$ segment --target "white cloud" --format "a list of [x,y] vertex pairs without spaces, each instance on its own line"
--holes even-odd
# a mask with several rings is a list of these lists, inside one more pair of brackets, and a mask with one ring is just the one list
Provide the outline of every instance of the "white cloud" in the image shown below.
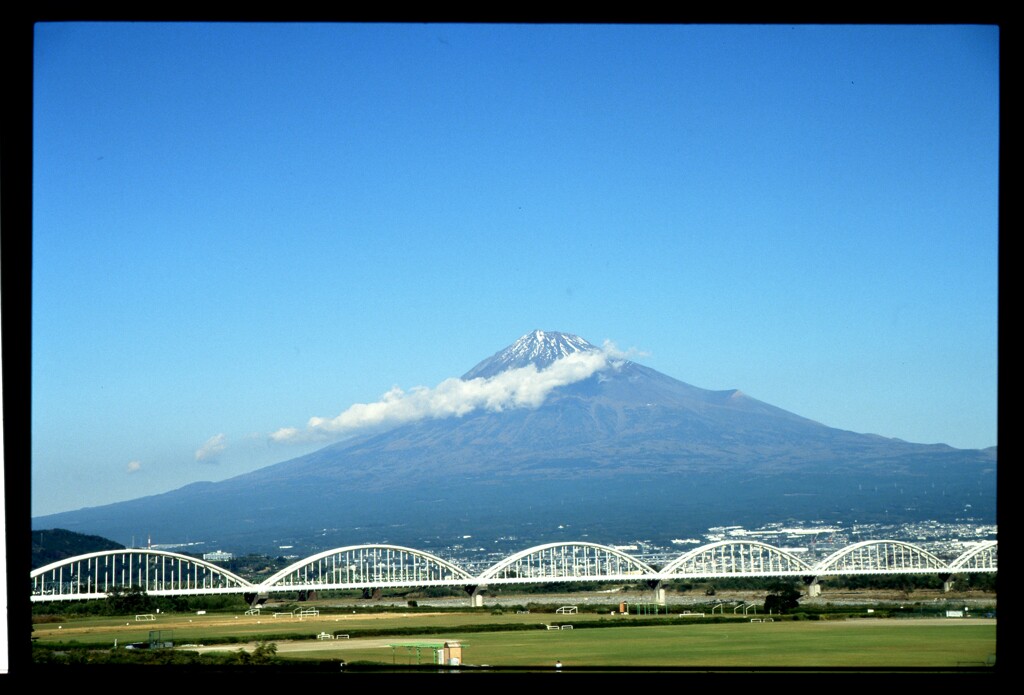
[[214,459],[226,449],[226,436],[222,433],[213,436],[204,443],[195,453],[195,461],[209,461]]
[[141,462],[137,460],[131,460],[127,465],[127,473],[131,474],[136,472],[141,469]]
[[300,442],[326,439],[353,433],[364,428],[401,425],[419,420],[462,416],[479,409],[496,412],[512,408],[539,407],[554,389],[583,380],[600,371],[619,366],[625,357],[607,342],[602,350],[575,353],[557,360],[541,371],[532,365],[502,372],[490,378],[479,378],[467,381],[457,378],[446,379],[434,388],[416,387],[406,392],[396,386],[383,395],[379,401],[367,404],[355,404],[333,418],[312,417],[303,431],[293,427],[281,428],[269,436],[274,442]]

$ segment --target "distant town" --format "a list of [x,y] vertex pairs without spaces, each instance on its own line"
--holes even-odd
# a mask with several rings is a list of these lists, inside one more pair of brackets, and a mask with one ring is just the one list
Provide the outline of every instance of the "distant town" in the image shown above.
[[[891,524],[869,523],[848,525],[788,521],[747,528],[740,526],[721,526],[709,528],[699,537],[674,538],[664,541],[637,539],[622,543],[610,543],[583,534],[570,539],[606,545],[622,551],[649,564],[662,565],[699,546],[726,540],[753,540],[786,550],[812,564],[845,547],[862,541],[893,540],[911,543],[945,559],[954,559],[978,542],[997,539],[997,525],[966,518],[951,523],[931,521]],[[523,536],[505,536],[490,539],[467,535],[444,545],[435,538],[416,547],[455,563],[471,572],[482,571],[514,553],[543,543],[552,542],[550,538],[539,540]],[[151,548],[183,552],[215,562],[231,561],[235,555],[230,548],[207,549],[208,543],[200,541],[183,544],[151,544]],[[275,553],[289,560],[301,558],[317,552],[292,545],[278,545]]]
[[[749,529],[738,526],[711,527],[701,538],[674,538],[667,544],[640,539],[624,544],[608,544],[650,564],[662,565],[699,546],[726,540],[754,540],[785,550],[813,563],[842,548],[861,541],[878,540],[896,540],[914,544],[944,559],[954,559],[977,542],[997,539],[997,525],[978,523],[968,518],[955,523],[943,523],[932,521],[890,525],[884,524],[857,524],[847,527],[835,525],[772,523]],[[507,544],[503,552],[488,551],[484,545],[474,547],[471,539],[465,539],[468,543],[456,543],[435,554],[456,561],[470,571],[485,569],[509,555]],[[518,541],[518,549],[524,549],[534,544]],[[584,541],[601,542],[588,538],[580,538]]]

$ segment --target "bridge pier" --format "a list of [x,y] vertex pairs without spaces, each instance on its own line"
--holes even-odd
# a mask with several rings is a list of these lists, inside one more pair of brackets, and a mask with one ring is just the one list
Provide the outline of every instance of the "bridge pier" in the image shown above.
[[808,597],[817,597],[821,595],[821,588],[817,577],[805,577],[804,582]]
[[466,591],[470,596],[470,607],[477,608],[483,607],[483,596],[482,589],[486,587],[473,585],[464,587]]
[[662,606],[666,605],[666,591],[664,587],[663,582],[659,580],[660,581],[652,581],[648,582],[648,586],[653,590],[655,602],[658,605]]
[[255,592],[244,593],[243,596],[244,600],[249,604],[251,608],[258,608],[267,602],[269,598],[269,593],[265,591],[261,591]]
[[942,582],[942,589],[945,594],[953,590],[954,582],[953,575],[949,574],[940,574],[939,577]]

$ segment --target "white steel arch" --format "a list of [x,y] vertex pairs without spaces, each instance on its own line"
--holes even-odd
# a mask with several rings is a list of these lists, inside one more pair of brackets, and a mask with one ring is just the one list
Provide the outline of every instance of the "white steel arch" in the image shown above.
[[949,568],[948,564],[931,553],[910,543],[892,540],[879,540],[859,542],[841,549],[816,564],[813,570],[814,576],[835,575],[914,573],[941,572]]
[[745,576],[798,576],[807,574],[810,568],[808,564],[791,553],[773,546],[756,541],[742,540],[728,540],[715,542],[689,551],[667,565],[659,573],[663,579],[682,578]]
[[260,584],[262,591],[290,587],[314,589],[337,589],[445,585],[459,585],[473,579],[468,572],[454,564],[428,552],[392,545],[357,545],[328,550],[298,561],[279,571]]
[[984,541],[965,552],[950,564],[950,569],[961,570],[970,570],[976,572],[995,572],[997,568],[997,541]]
[[812,567],[790,552],[756,541],[728,539],[691,550],[658,571],[642,561],[612,547],[586,542],[557,542],[528,548],[502,560],[478,576],[429,552],[393,545],[360,545],[331,549],[295,562],[257,585],[210,562],[178,553],[145,549],[125,549],[95,552],[54,562],[31,572],[31,598],[33,602],[106,598],[114,589],[137,586],[148,593],[162,596],[332,589],[444,586],[461,586],[467,589],[492,584],[604,581],[661,581],[687,578],[793,576],[810,577],[867,574],[936,573],[940,575],[997,571],[997,541],[981,541],[950,563],[913,544],[895,540],[865,541],[840,549]]
[[104,598],[114,589],[138,586],[149,594],[166,596],[194,594],[235,593],[253,586],[250,582],[228,570],[201,559],[177,553],[147,549],[121,549],[90,553],[61,560],[31,571],[32,592],[31,601],[45,601]]
[[544,581],[593,579],[598,580],[637,580],[656,576],[655,570],[645,563],[619,550],[603,545],[584,542],[556,542],[528,548],[507,558],[481,573],[479,580],[483,583],[526,583]]

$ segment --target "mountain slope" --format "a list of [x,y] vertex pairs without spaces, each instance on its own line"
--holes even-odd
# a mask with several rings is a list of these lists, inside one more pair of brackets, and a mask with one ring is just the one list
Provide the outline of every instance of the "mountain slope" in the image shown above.
[[[734,391],[711,391],[695,387],[598,348],[577,336],[535,330],[464,374],[463,381],[484,386],[545,383],[557,375],[560,380],[539,406],[478,408],[460,417],[427,419],[341,441],[309,454],[218,483],[198,483],[162,495],[45,517],[36,522],[125,540],[149,534],[163,542],[203,538],[243,551],[286,542],[313,550],[349,543],[386,540],[423,547],[425,540],[472,530],[475,535],[522,536],[527,529],[539,540],[551,525],[586,529],[599,543],[658,532],[674,534],[715,525],[794,518],[889,519],[900,515],[952,519],[970,509],[973,515],[995,515],[995,451],[958,450],[944,445],[923,445],[834,429]],[[566,371],[565,366],[578,363],[586,369]]]
[[31,568],[35,569],[66,558],[93,552],[123,549],[125,546],[102,537],[75,533],[59,528],[32,531],[31,556]]

